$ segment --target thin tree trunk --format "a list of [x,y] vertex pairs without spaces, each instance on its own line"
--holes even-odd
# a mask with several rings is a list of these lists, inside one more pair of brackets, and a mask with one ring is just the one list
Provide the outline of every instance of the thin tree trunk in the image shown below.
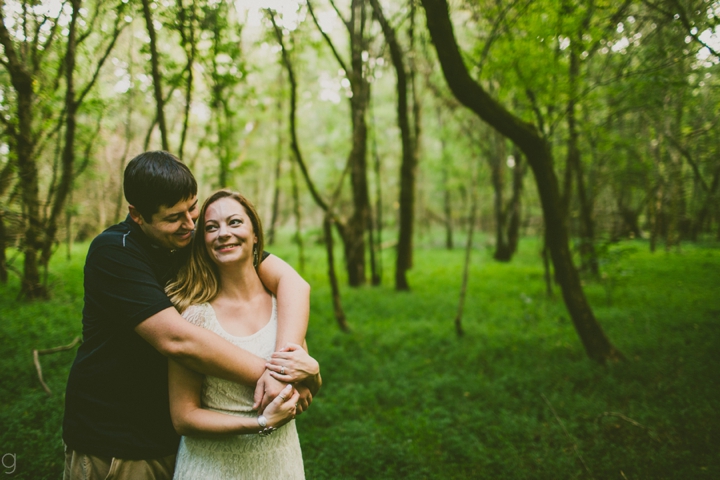
[[[134,101],[134,88],[132,84],[127,92],[127,110],[124,128],[125,138],[123,153],[119,162],[118,177],[118,190],[115,205],[115,211],[113,216],[114,222],[119,222],[123,220],[122,210],[124,194],[122,180],[125,168],[125,163],[127,159],[132,138],[132,120]],[[131,35],[130,38],[128,55],[129,59],[128,74],[133,78],[134,57],[133,52],[134,36]]]
[[720,185],[720,165],[718,165],[714,172],[712,181],[706,193],[705,191],[705,197],[696,217],[693,228],[695,233],[694,234],[696,238],[709,227],[712,220],[712,209],[716,209],[718,188]]
[[340,330],[346,333],[350,331],[341,302],[340,291],[335,271],[333,246],[332,227],[333,221],[331,215],[325,215],[323,223],[323,229],[325,240],[328,263],[328,272],[331,288],[334,313]]
[[7,264],[6,254],[7,242],[7,232],[5,226],[4,219],[5,211],[0,207],[0,283],[6,284],[8,279]]
[[[195,57],[197,51],[195,33],[196,1],[192,0],[190,6],[190,11],[189,20],[186,16],[186,12],[182,0],[177,0],[180,20],[180,25],[181,35],[183,39],[183,46],[186,51],[187,57],[187,62],[186,69],[187,73],[185,97],[185,105],[180,144],[178,151],[179,158],[183,158],[189,122],[190,109],[192,101],[193,83],[194,79],[193,74],[193,69]],[[185,29],[187,25],[187,33]]]
[[296,232],[295,235],[295,240],[298,247],[299,263],[299,271],[304,273],[305,262],[304,249],[301,226],[301,212],[297,179],[294,164],[291,168],[292,191],[293,201],[293,208],[295,219]]
[[427,12],[427,24],[447,82],[458,100],[492,126],[514,142],[524,153],[528,162],[534,173],[543,211],[546,228],[546,240],[555,269],[556,278],[562,289],[564,300],[579,336],[589,357],[599,362],[622,360],[622,355],[609,341],[595,317],[582,288],[578,273],[572,261],[567,226],[560,204],[559,185],[554,171],[550,147],[534,126],[523,121],[513,115],[487,94],[484,89],[470,77],[455,40],[446,0],[421,0]]
[[491,182],[493,187],[494,197],[493,203],[496,228],[496,241],[494,259],[506,262],[511,259],[510,247],[507,238],[506,223],[507,219],[507,215],[503,198],[505,179],[505,168],[506,154],[505,139],[498,131],[491,131],[492,140],[488,142],[492,146],[492,150],[488,156],[488,160],[491,170]]
[[661,233],[664,213],[664,184],[660,166],[662,162],[660,150],[662,141],[662,135],[658,135],[658,142],[652,148],[652,155],[655,165],[655,184],[652,188],[653,194],[649,204],[650,216],[652,220],[650,240],[650,251],[654,253],[657,247],[657,240]]
[[447,147],[445,139],[445,135],[442,118],[441,110],[438,106],[437,111],[438,124],[440,133],[441,159],[441,177],[443,192],[443,207],[445,234],[445,243],[446,249],[451,250],[454,248],[453,235],[452,209],[451,196],[449,181],[450,156],[447,153]]
[[[275,240],[276,227],[278,219],[280,190],[280,181],[283,150],[282,119],[282,96],[278,94],[277,109],[278,116],[277,119],[277,155],[275,167],[273,195],[271,214],[271,218],[267,236],[268,240],[268,245],[272,245]],[[280,73],[280,83],[282,83],[282,76]]]
[[477,196],[476,191],[477,185],[477,172],[474,172],[470,186],[470,199],[471,203],[470,210],[470,215],[467,241],[465,251],[465,258],[461,288],[459,297],[457,313],[454,321],[456,333],[458,337],[464,336],[464,332],[462,326],[462,319],[466,297],[469,274],[470,263],[474,232],[476,220],[477,202]]
[[161,135],[162,150],[169,151],[169,145],[165,118],[164,113],[164,98],[162,94],[162,82],[159,67],[159,56],[157,46],[156,34],[150,8],[150,0],[142,0],[143,10],[146,26],[150,40],[151,69],[156,107],[156,116]]
[[[372,142],[371,147],[372,151],[375,180],[375,212],[372,224],[374,225],[370,233],[371,237],[371,253],[373,253],[371,260],[371,284],[378,287],[382,281],[382,185],[380,157],[377,146],[376,129],[373,128]],[[375,125],[375,120],[372,111],[372,105],[370,105],[372,124]]]
[[410,127],[408,100],[408,77],[401,49],[396,37],[395,30],[387,21],[378,0],[370,0],[376,18],[380,24],[390,51],[391,58],[397,77],[397,120],[401,134],[402,158],[400,176],[399,219],[399,230],[396,263],[395,290],[410,290],[406,275],[412,264],[412,238],[414,218],[415,198],[415,180],[417,161],[415,139]]
[[553,283],[552,276],[550,261],[548,248],[545,240],[543,237],[543,247],[540,253],[543,261],[544,274],[544,278],[546,287],[546,294],[548,298],[554,298],[554,292],[552,287]]
[[519,242],[519,234],[521,218],[521,199],[522,195],[525,170],[521,152],[516,149],[514,156],[515,164],[513,168],[513,192],[509,207],[508,233],[507,233],[509,252],[510,256],[514,255],[517,250]]
[[[5,215],[5,211],[0,203],[0,283],[4,284],[7,282],[8,276],[6,256],[6,251],[8,244],[7,232],[4,221]],[[5,191],[10,187],[12,178],[15,168],[15,163],[14,158],[10,157],[0,173],[0,198],[4,195]],[[12,136],[7,140],[13,141]]]
[[69,195],[65,212],[66,248],[66,259],[71,261],[72,253],[73,240],[72,223],[72,188]]

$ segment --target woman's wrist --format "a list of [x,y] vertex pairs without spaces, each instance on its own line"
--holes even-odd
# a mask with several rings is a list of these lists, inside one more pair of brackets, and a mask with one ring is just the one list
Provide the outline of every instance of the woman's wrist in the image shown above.
[[261,414],[257,417],[257,421],[260,428],[259,429],[258,434],[261,436],[266,436],[271,434],[277,429],[274,427],[269,425],[266,416]]

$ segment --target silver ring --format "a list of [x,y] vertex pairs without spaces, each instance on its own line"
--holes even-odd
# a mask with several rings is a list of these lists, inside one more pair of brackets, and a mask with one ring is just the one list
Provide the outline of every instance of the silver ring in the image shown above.
[[285,374],[285,367],[283,366],[281,366],[281,369],[280,374],[283,375]]
[[278,395],[284,402],[286,399],[286,397],[284,395],[280,394]]

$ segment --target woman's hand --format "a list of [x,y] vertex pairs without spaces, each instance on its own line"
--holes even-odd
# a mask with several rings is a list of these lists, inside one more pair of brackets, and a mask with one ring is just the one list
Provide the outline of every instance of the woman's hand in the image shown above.
[[319,373],[319,363],[307,353],[300,345],[289,343],[280,350],[272,354],[270,362],[266,363],[266,367],[270,372],[271,376],[280,381],[287,383],[291,383],[302,382],[308,379],[315,378]]
[[265,409],[262,413],[266,418],[268,427],[278,428],[296,417],[296,405],[300,397],[298,391],[294,389],[292,385],[287,385],[282,391]]

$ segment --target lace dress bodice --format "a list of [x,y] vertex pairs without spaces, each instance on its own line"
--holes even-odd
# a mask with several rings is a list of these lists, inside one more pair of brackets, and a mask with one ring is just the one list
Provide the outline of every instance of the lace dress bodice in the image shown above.
[[[293,419],[270,436],[263,437],[253,434],[208,438],[194,437],[183,437],[179,448],[174,479],[254,479],[277,478],[304,479],[304,473],[302,457],[295,423]],[[220,324],[211,305],[207,303],[189,307],[183,314],[184,318],[193,324],[214,332],[231,343],[269,361],[274,350],[277,333],[277,309],[274,296],[271,318],[265,326],[250,336],[240,337],[229,334]],[[215,377],[206,376],[202,385],[201,402],[203,407],[226,414],[256,417],[258,413],[252,410],[254,388]]]

